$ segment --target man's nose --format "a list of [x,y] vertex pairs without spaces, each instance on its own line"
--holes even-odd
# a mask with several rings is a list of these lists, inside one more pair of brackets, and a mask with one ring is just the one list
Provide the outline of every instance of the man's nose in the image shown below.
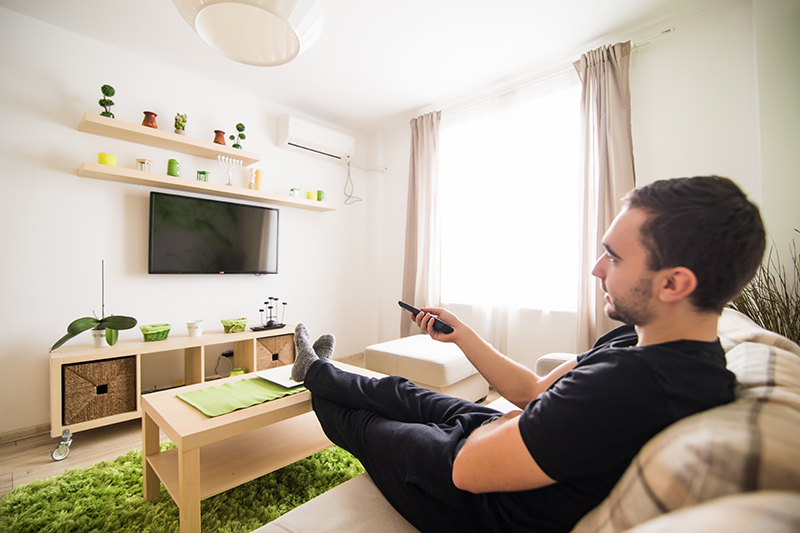
[[603,261],[605,254],[598,258],[591,272],[593,276],[602,279],[605,277],[605,271],[603,267]]

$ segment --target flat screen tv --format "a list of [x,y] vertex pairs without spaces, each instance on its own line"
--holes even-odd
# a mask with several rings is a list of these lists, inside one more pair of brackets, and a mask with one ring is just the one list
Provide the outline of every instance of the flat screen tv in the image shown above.
[[278,260],[279,214],[278,209],[155,192],[150,193],[149,260],[148,273],[156,274],[278,274]]

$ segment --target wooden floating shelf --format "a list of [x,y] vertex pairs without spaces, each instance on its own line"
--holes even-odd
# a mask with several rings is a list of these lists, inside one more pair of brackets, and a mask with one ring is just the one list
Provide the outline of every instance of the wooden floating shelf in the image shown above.
[[242,166],[248,166],[261,160],[261,155],[230,147],[177,134],[172,131],[161,130],[105,117],[87,112],[83,117],[78,127],[79,131],[174,151],[210,159],[215,159],[220,155],[242,160]]
[[287,195],[272,194],[259,191],[166,175],[89,162],[83,162],[77,171],[77,176],[124,183],[221,196],[236,199],[241,199],[284,206],[319,211],[331,211],[340,209],[337,204],[292,197]]

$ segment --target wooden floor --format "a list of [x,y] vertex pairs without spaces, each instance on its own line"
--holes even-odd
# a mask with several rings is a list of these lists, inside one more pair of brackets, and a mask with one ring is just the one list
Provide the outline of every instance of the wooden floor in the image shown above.
[[[24,439],[0,445],[0,497],[4,496],[12,489],[36,480],[58,475],[67,470],[89,466],[100,461],[113,459],[135,448],[142,449],[141,420],[137,419],[104,427],[84,431],[74,434],[70,454],[66,459],[57,462],[52,459],[51,453],[60,442],[60,438],[50,438],[49,434]],[[168,441],[162,434],[162,441]]]

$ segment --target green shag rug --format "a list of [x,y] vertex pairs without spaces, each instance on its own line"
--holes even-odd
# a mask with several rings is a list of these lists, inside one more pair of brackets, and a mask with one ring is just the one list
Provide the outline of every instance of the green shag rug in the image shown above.
[[[17,533],[150,532],[155,533],[179,532],[179,509],[162,485],[160,499],[147,503],[142,496],[142,451],[136,449],[111,461],[100,462],[90,467],[71,470],[54,477],[33,482],[14,489],[0,500],[0,533]],[[359,461],[341,448],[332,447],[279,470],[201,502],[202,532],[248,533],[320,494],[364,472]],[[168,442],[162,449],[174,447]]]

